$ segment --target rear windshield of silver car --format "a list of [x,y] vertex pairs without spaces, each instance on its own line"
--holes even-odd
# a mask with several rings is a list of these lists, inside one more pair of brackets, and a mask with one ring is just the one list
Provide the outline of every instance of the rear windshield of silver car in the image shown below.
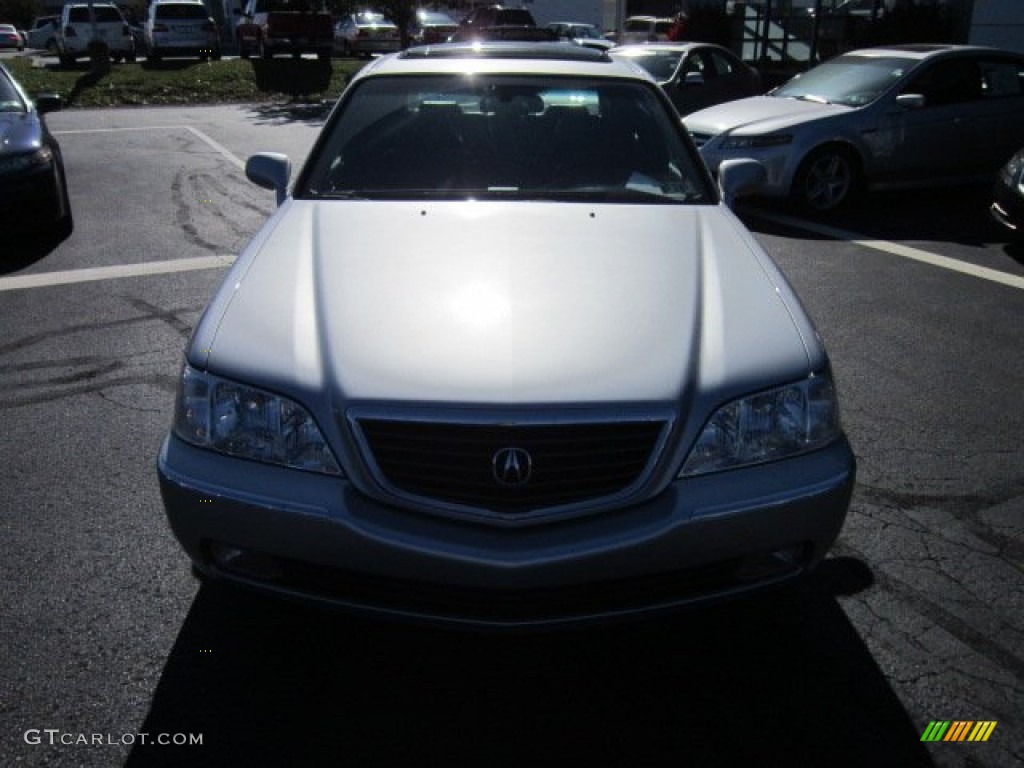
[[716,199],[705,171],[670,110],[652,86],[616,79],[473,75],[372,77],[353,87],[328,126],[296,186],[296,198],[423,199],[503,199],[682,204],[710,203]]
[[168,19],[183,20],[207,20],[210,14],[207,11],[204,6],[190,3],[186,4],[162,4],[157,6],[155,18],[164,20]]
[[[94,5],[93,12],[96,22],[101,23],[107,23],[114,22],[123,23],[123,18],[118,9],[112,6],[106,6]],[[89,6],[75,6],[70,9],[69,16],[69,23],[75,23],[90,22]]]

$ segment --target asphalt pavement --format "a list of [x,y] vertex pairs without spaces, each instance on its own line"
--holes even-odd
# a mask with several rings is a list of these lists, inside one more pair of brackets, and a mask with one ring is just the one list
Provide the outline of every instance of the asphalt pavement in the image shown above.
[[[830,351],[859,473],[853,504],[837,547],[815,575],[797,589],[655,620],[542,634],[483,634],[390,624],[288,604],[196,582],[163,519],[154,460],[169,421],[183,345],[231,259],[274,209],[273,195],[246,182],[239,165],[252,151],[280,151],[301,162],[322,123],[327,107],[280,105],[67,111],[49,117],[65,153],[76,224],[71,238],[43,252],[0,247],[0,633],[0,765],[107,766],[399,765],[797,766],[1016,766],[1024,762],[1024,448],[1024,408],[1024,252],[987,221],[985,188],[879,195],[824,222],[805,222],[778,208],[750,206],[741,215],[798,289]],[[995,722],[985,742],[923,742],[922,737],[933,722]]]

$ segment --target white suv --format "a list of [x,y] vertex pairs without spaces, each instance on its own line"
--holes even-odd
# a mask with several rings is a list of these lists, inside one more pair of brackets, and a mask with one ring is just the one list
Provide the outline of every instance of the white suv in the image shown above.
[[95,39],[107,44],[112,60],[135,61],[135,48],[131,30],[116,5],[109,3],[92,3],[95,25],[90,18],[90,6],[85,3],[68,3],[63,7],[56,40],[60,62],[66,66],[74,64],[76,59],[87,56],[89,44]]
[[153,0],[149,6],[144,31],[147,60],[157,62],[164,56],[198,56],[203,59],[219,59],[221,55],[217,26],[201,0]]

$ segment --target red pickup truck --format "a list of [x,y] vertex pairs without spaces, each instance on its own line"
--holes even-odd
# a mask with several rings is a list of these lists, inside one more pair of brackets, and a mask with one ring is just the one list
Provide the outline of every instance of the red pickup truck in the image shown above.
[[320,60],[330,60],[333,50],[334,34],[332,16],[324,10],[319,0],[248,0],[244,10],[235,12],[238,16],[235,27],[235,33],[239,54],[243,58],[247,58],[254,52],[267,59],[279,52],[287,52],[297,57],[306,52],[315,52]]

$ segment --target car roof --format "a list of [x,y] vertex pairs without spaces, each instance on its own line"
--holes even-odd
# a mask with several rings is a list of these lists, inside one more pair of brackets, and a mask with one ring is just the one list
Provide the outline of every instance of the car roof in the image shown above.
[[904,45],[891,45],[847,51],[843,56],[893,56],[921,60],[946,54],[954,54],[971,52],[982,53],[1012,53],[1012,52],[984,46],[945,44],[908,44]]
[[403,52],[379,58],[364,67],[356,74],[354,79],[372,75],[479,72],[484,73],[554,74],[637,78],[636,68],[632,63],[613,59],[602,51],[566,42],[521,42],[495,41],[480,42],[445,43],[410,48]]
[[680,52],[699,47],[706,47],[710,48],[723,49],[723,47],[717,44],[697,41],[689,41],[685,42],[653,42],[647,43],[627,44],[616,46],[609,51],[612,54],[628,52],[630,53],[639,52]]

